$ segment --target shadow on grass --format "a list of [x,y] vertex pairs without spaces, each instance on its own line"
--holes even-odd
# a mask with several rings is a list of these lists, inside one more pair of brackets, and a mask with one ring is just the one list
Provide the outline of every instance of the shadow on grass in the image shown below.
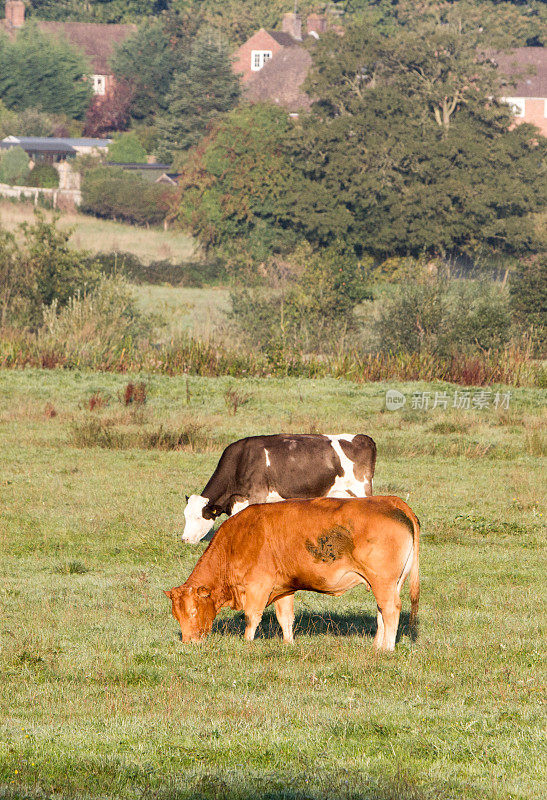
[[[303,610],[296,613],[294,628],[295,635],[319,636],[326,635],[340,637],[367,637],[371,638],[375,635],[377,627],[376,617],[366,613],[354,614],[320,613]],[[227,636],[243,636],[245,628],[245,617],[242,611],[232,616],[215,619],[212,631]],[[268,609],[264,614],[260,625],[254,638],[273,639],[281,637],[281,630],[273,610]],[[404,634],[416,638],[410,633],[408,612],[401,612],[397,641]]]
[[[453,786],[442,783],[426,783],[402,772],[390,777],[375,777],[349,770],[291,775],[276,771],[255,775],[246,774],[240,768],[221,773],[208,771],[200,775],[197,770],[190,769],[179,775],[163,776],[132,770],[131,776],[121,773],[117,775],[116,797],[127,798],[138,796],[147,800],[478,800],[493,796],[475,792],[469,787]],[[54,794],[36,784],[31,787],[14,787],[0,784],[0,800],[59,800],[86,797],[90,800],[105,796],[101,791],[101,779],[97,776],[86,783],[85,772],[80,774],[80,781],[68,781],[64,787],[62,778]],[[83,781],[82,791],[77,785]]]

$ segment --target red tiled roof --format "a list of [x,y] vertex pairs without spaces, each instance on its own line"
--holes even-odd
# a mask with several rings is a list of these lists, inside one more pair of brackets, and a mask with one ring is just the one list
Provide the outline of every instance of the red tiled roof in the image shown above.
[[130,24],[110,24],[92,23],[37,21],[38,27],[44,34],[60,36],[66,38],[70,44],[86,53],[86,55],[95,74],[111,74],[109,61],[114,52],[115,45],[122,42],[137,29],[136,25]]
[[517,75],[516,86],[508,86],[508,94],[515,97],[528,97],[547,98],[547,48],[539,47],[522,47],[506,53],[496,53],[493,57],[500,71],[509,76]]
[[279,44],[283,46],[288,47],[294,46],[300,43],[289,34],[285,32],[274,30],[267,30],[267,33]]
[[311,63],[311,56],[307,49],[300,46],[285,49],[279,52],[259,71],[248,81],[245,87],[245,96],[251,102],[257,102],[266,101],[275,103],[292,112],[310,108],[311,102],[310,97],[300,88],[306,77]]

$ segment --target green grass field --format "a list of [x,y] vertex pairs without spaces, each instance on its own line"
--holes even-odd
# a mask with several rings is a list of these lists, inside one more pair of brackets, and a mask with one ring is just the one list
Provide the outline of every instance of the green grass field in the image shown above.
[[[0,798],[141,798],[162,800],[219,798],[421,800],[439,798],[540,798],[545,793],[544,688],[545,553],[542,496],[545,480],[545,396],[540,390],[512,389],[509,409],[451,409],[455,386],[398,384],[408,399],[403,411],[384,411],[386,384],[362,385],[337,380],[147,378],[148,401],[143,407],[127,408],[120,401],[128,375],[29,370],[0,373],[1,500],[0,559]],[[283,646],[273,612],[266,613],[256,642],[242,640],[242,614],[221,611],[212,636],[201,646],[182,644],[163,589],[183,583],[205,546],[180,543],[184,494],[201,490],[226,443],[242,435],[280,431],[368,432],[379,444],[375,493],[395,493],[408,501],[422,521],[420,637],[412,643],[407,635],[408,595],[405,588],[400,639],[393,654],[377,655],[372,648],[376,603],[364,589],[355,589],[338,599],[299,592],[295,646]],[[188,444],[179,450],[119,448],[160,427],[163,432],[185,432]],[[413,391],[447,391],[450,407],[426,411],[410,408]],[[112,434],[110,447],[94,447],[93,419]],[[105,401],[90,412],[88,399],[98,392]],[[241,402],[233,415],[235,393]]]
[[[76,249],[88,250],[92,253],[101,252],[129,252],[135,254],[145,263],[158,260],[168,260],[175,264],[190,260],[196,256],[196,245],[191,237],[179,230],[164,230],[157,228],[149,229],[97,218],[90,215],[78,213],[63,213],[58,225],[61,230],[71,229],[73,233],[69,242]],[[33,205],[29,203],[14,203],[4,199],[0,201],[0,225],[9,230],[13,230],[22,222],[32,223],[34,219]],[[43,211],[49,220],[52,216],[52,211]]]
[[225,321],[224,313],[230,309],[229,288],[221,286],[209,286],[202,288],[144,284],[134,287],[139,307],[145,312],[157,315],[165,322],[165,329],[162,333],[162,338],[170,338],[185,333],[191,333],[195,336],[207,339]]

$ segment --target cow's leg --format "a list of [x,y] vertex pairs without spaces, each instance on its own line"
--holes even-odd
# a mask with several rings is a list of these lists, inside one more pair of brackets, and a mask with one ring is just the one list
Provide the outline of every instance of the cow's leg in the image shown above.
[[255,635],[256,629],[261,621],[262,615],[268,599],[271,590],[264,592],[264,590],[254,589],[247,587],[245,593],[244,610],[246,621],[246,626],[244,634],[244,638],[249,641],[253,640]]
[[378,630],[374,641],[374,645],[377,649],[385,651],[390,651],[394,650],[401,608],[401,601],[396,586],[389,591],[380,593],[376,596],[378,607]]
[[382,645],[384,636],[384,624],[383,619],[382,612],[379,606],[377,608],[377,631],[375,636],[373,642],[375,648],[380,649]]
[[293,643],[294,641],[293,633],[294,613],[294,595],[288,595],[274,602],[276,617],[282,629],[283,635],[283,641],[286,643]]

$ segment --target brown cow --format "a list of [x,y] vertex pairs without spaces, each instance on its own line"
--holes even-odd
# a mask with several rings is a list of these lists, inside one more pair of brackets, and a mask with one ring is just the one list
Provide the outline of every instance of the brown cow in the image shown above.
[[400,591],[406,578],[410,573],[411,629],[416,625],[419,599],[419,521],[407,504],[398,498],[376,496],[367,498],[296,500],[249,506],[222,524],[185,583],[181,586],[165,592],[172,601],[172,611],[181,628],[183,641],[198,641],[210,632],[216,614],[225,605],[245,612],[246,621],[245,638],[252,641],[266,605],[274,604],[285,642],[293,642],[293,595],[298,590],[309,590],[337,596],[362,582],[374,593],[378,609],[378,627],[374,642],[377,649],[394,650],[401,606]]

